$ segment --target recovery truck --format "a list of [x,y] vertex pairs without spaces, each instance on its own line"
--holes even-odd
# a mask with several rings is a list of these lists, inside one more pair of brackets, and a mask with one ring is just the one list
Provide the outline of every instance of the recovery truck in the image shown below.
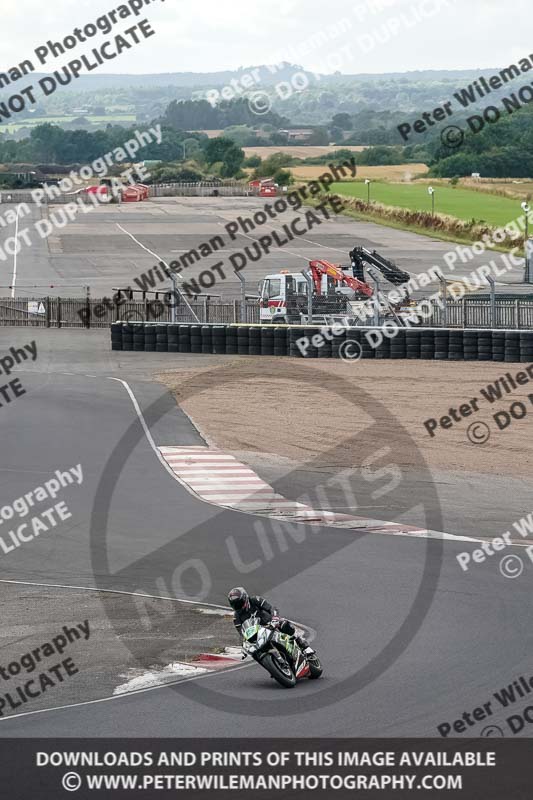
[[[335,265],[325,260],[314,260],[309,262],[308,272],[291,273],[288,269],[266,276],[259,284],[260,321],[277,324],[307,321],[333,322],[335,318],[352,319],[354,324],[365,324],[365,317],[376,317],[374,310],[377,302],[368,303],[375,295],[375,290],[365,280],[365,264],[375,267],[389,283],[398,286],[408,282],[411,276],[375,251],[356,246],[350,253],[350,266]],[[402,317],[410,313],[411,306],[408,300],[393,306],[380,296],[380,319],[392,318],[402,325]],[[312,295],[312,304],[308,303],[310,291]],[[312,309],[311,319],[309,313],[310,304]]]

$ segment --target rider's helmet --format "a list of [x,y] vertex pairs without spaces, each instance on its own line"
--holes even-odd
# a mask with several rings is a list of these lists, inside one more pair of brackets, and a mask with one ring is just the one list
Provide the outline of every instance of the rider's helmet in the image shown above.
[[236,587],[231,590],[228,595],[228,601],[230,605],[235,611],[246,610],[250,609],[250,602],[248,592],[242,587]]

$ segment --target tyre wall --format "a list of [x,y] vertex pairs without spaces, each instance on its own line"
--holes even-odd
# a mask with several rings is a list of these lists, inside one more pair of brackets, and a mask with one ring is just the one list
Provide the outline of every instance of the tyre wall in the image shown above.
[[397,329],[395,336],[382,336],[380,329],[356,328],[338,330],[317,326],[295,326],[145,323],[118,322],[111,325],[111,345],[113,350],[125,351],[267,356],[287,356],[303,358],[388,359],[406,359],[470,361],[533,362],[533,331],[501,330],[446,329],[438,328]]

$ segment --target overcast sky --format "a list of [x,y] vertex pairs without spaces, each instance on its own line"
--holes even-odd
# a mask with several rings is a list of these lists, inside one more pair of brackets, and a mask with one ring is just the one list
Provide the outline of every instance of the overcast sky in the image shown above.
[[[305,68],[320,72],[370,72],[374,73],[423,69],[481,68],[508,64],[533,51],[530,35],[531,0],[515,0],[505,3],[499,0],[323,0],[184,0],[155,0],[138,19],[148,16],[157,34],[125,53],[98,72],[132,73],[193,71],[206,72],[274,62],[280,57],[301,63]],[[51,0],[2,0],[2,72],[26,58],[34,59],[34,49],[50,39],[61,40],[76,27],[80,27],[119,6],[121,0]],[[68,54],[70,58],[90,50],[99,40],[95,39]],[[51,71],[69,60],[64,58],[38,71]],[[122,20],[116,28],[117,33],[131,25],[131,20]],[[328,36],[328,42],[316,43],[319,35]]]

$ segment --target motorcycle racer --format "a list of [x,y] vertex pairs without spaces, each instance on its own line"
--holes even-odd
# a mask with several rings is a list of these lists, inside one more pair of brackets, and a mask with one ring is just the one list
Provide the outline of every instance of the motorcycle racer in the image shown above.
[[234,612],[234,624],[240,635],[243,622],[256,613],[262,624],[277,627],[282,633],[292,636],[305,655],[311,655],[315,653],[305,638],[296,634],[296,630],[290,621],[284,618],[280,618],[278,611],[262,596],[250,596],[244,587],[235,587],[228,594],[228,601]]

